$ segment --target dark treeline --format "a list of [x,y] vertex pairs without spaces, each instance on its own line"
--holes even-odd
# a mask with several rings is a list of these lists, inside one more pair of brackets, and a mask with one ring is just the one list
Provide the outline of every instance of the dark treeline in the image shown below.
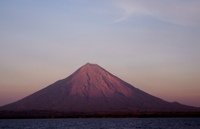
[[200,112],[144,112],[126,113],[122,112],[114,113],[108,113],[104,112],[98,113],[89,113],[73,112],[67,113],[67,112],[49,111],[1,111],[0,114],[0,119],[19,119],[38,118],[132,118],[130,117],[137,118],[145,118],[168,117],[200,117]]

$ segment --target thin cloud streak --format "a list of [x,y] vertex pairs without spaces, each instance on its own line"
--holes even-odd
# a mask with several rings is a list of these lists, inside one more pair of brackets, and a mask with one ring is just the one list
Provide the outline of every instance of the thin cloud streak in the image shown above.
[[200,10],[199,5],[200,7],[200,1],[194,0],[187,1],[179,0],[151,0],[153,1],[145,0],[139,0],[141,1],[135,0],[118,0],[113,2],[115,3],[115,4],[118,8],[122,10],[123,16],[115,21],[117,22],[121,22],[127,20],[135,15],[148,15],[153,17],[159,20],[170,23],[174,24],[183,25],[199,25],[200,21]]

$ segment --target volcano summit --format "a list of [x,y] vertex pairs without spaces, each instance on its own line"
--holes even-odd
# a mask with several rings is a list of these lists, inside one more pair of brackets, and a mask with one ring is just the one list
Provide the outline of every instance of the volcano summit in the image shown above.
[[94,64],[87,63],[76,71],[73,74],[66,78],[58,81],[50,85],[45,88],[34,93],[18,101],[4,106],[0,108],[1,113],[9,112],[9,115],[13,113],[18,114],[22,114],[23,117],[23,112],[26,112],[26,115],[33,115],[29,112],[49,112],[46,114],[57,117],[56,113],[60,114],[60,116],[77,116],[80,114],[92,115],[105,114],[109,114],[113,115],[120,114],[127,114],[150,113],[160,113],[179,112],[183,113],[190,112],[200,112],[199,108],[192,107],[180,104],[175,102],[173,103],[168,102],[144,92],[136,88],[115,76],[99,66]]

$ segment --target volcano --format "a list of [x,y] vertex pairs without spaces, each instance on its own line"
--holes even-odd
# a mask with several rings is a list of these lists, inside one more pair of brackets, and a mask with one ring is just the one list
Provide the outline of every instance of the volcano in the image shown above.
[[68,77],[64,79],[58,81],[50,85],[45,88],[34,93],[18,101],[4,106],[0,108],[0,112],[13,111],[11,112],[36,111],[47,111],[64,113],[73,115],[82,113],[87,114],[116,114],[121,113],[132,114],[140,112],[193,112],[200,111],[199,108],[183,105],[176,102],[171,103],[163,100],[157,97],[151,95],[131,85],[110,73],[101,67],[96,64],[87,63],[72,74]]

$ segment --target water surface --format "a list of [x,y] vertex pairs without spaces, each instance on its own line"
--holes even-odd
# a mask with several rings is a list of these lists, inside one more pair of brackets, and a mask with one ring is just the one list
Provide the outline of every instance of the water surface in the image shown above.
[[82,119],[0,119],[0,129],[200,129],[200,118],[84,118]]

